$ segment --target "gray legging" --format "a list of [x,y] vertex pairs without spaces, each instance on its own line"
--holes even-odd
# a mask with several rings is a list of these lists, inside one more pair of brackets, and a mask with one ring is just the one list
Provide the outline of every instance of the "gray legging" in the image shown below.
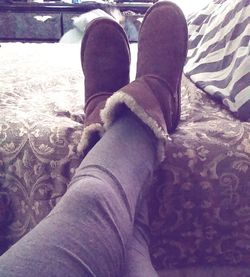
[[[82,162],[73,179],[69,189],[52,212],[31,231],[0,257],[0,277],[67,276],[96,276],[100,277],[117,276],[156,276],[149,259],[148,253],[143,254],[144,248],[133,235],[134,217],[138,197],[147,183],[151,178],[156,158],[155,139],[150,130],[145,126],[130,112],[126,111],[122,117],[115,122],[89,153]],[[142,250],[136,250],[138,243]],[[141,252],[142,258],[137,254]]]

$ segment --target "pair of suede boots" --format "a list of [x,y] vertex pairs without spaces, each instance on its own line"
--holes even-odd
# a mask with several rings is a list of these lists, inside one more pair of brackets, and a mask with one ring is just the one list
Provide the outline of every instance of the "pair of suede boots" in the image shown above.
[[135,81],[129,83],[130,57],[129,43],[123,28],[113,20],[105,18],[99,18],[91,22],[88,26],[81,46],[81,59],[83,71],[85,78],[85,128],[78,149],[82,153],[87,153],[122,111],[124,105],[128,108],[145,124],[152,130],[158,141],[157,149],[158,161],[161,162],[165,156],[164,146],[169,134],[175,130],[180,120],[180,90],[182,73],[187,53],[187,26],[185,18],[179,7],[172,3],[164,1],[155,3],[147,12],[140,28],[138,46],[137,71]]

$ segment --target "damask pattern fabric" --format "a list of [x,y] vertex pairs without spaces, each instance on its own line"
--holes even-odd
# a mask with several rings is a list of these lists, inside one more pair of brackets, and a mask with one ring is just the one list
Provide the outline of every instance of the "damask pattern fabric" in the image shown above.
[[214,0],[205,8],[197,13],[192,15],[188,18],[189,40],[188,60],[185,68],[185,72],[197,86],[201,88],[216,100],[220,102],[237,117],[242,120],[250,121],[250,20],[250,0],[244,0],[237,1],[233,0],[222,0],[216,1]]
[[158,271],[159,277],[212,277],[248,277],[250,273],[250,268],[248,267],[234,267],[226,266],[228,267],[218,266],[209,266],[205,267],[193,267],[177,269],[169,269],[162,271]]
[[[248,263],[250,256],[250,241],[248,236],[250,228],[250,185],[249,181],[250,171],[250,123],[236,120],[184,77],[182,85],[182,107],[181,124],[166,148],[167,154],[162,169],[156,173],[149,201],[152,239],[150,248],[153,262],[157,269],[174,268],[201,265],[242,265]],[[67,186],[82,158],[76,151],[79,142],[84,120],[83,111],[83,81],[79,56],[79,46],[55,44],[2,44],[0,48],[1,61],[0,70],[0,88],[1,92],[0,105],[0,192],[5,195],[10,223],[6,227],[5,240],[11,245],[36,225],[56,204],[67,190]],[[135,57],[134,44],[131,51]]]
[[250,250],[249,230],[250,226],[250,123],[236,120],[199,89],[185,78],[182,85],[182,110],[181,123],[166,148],[166,158],[161,169],[156,175],[156,184],[152,188],[150,203],[150,212],[152,236],[151,247],[151,252],[154,265],[159,269],[197,266],[228,265],[249,266]]
[[55,44],[33,44],[10,43],[1,45],[0,50],[1,63],[0,68],[0,187],[0,191],[8,196],[10,204],[9,213],[12,213],[12,224],[8,227],[7,240],[10,245],[16,241],[38,223],[51,209],[65,192],[75,169],[79,164],[81,159],[75,151],[83,129],[83,105],[84,101],[83,92],[84,87],[79,56],[80,50],[79,46]]

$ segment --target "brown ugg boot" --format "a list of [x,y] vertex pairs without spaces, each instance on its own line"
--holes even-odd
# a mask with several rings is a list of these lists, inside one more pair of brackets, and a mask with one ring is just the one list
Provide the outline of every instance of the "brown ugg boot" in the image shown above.
[[82,67],[85,79],[85,120],[84,129],[81,140],[78,146],[78,152],[83,152],[86,154],[98,140],[102,136],[103,128],[100,116],[100,111],[104,106],[107,98],[114,92],[129,83],[130,51],[127,37],[122,27],[112,19],[104,18],[98,18],[93,21],[87,26],[81,47],[81,59]]
[[136,80],[122,88],[108,99],[104,108],[100,113],[106,129],[122,111],[121,107],[125,105],[133,112],[147,125],[151,128],[158,140],[158,158],[160,162],[164,159],[165,155],[164,145],[169,133],[173,132],[177,126],[180,118],[180,87],[183,68],[186,59],[187,49],[187,26],[185,18],[181,10],[173,3],[164,1],[154,4],[148,11],[145,16],[140,30],[138,46],[138,50],[137,71]]

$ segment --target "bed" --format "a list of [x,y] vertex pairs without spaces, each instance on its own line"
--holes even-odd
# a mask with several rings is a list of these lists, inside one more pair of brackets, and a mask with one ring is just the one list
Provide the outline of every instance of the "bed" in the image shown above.
[[[150,218],[151,240],[150,250],[153,263],[161,276],[249,276],[250,240],[250,122],[240,120],[211,97],[202,89],[191,81],[193,75],[186,72],[182,81],[182,109],[180,125],[168,143],[166,158],[161,167],[155,174],[154,183],[148,202],[150,206]],[[79,56],[79,44],[42,43],[38,44],[20,43],[1,43],[0,90],[0,217],[0,244],[2,253],[29,231],[48,214],[67,190],[67,186],[82,158],[77,149],[84,123],[84,85]],[[132,80],[135,73],[136,44],[131,44],[132,53],[131,76]]]

